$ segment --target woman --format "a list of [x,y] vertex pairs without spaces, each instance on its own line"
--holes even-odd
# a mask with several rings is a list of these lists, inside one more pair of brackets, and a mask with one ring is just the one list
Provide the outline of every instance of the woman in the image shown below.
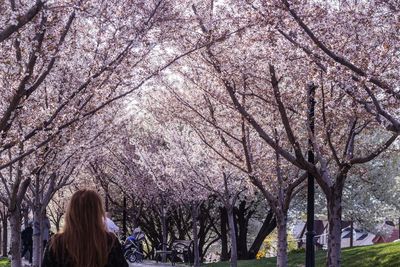
[[73,195],[71,199],[66,213],[63,231],[55,235],[51,240],[49,245],[46,249],[43,260],[42,267],[129,267],[124,258],[121,245],[115,235],[107,232],[104,223],[105,214],[101,200],[99,196],[96,192],[89,190],[80,190]]

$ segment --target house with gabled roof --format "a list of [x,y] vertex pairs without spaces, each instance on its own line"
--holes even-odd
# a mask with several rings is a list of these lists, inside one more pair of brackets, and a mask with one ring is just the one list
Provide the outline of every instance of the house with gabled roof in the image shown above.
[[400,239],[400,235],[399,230],[396,226],[392,221],[386,221],[385,223],[377,227],[379,232],[375,237],[373,240],[374,245],[375,244],[382,243],[394,242],[393,241]]
[[[369,232],[363,229],[353,228],[353,246],[361,246],[370,245],[374,244],[373,239],[375,238],[375,234]],[[343,248],[347,247],[351,247],[351,227],[347,227],[343,229],[342,230],[342,236],[341,247]]]
[[[316,234],[315,239],[315,244],[318,249],[326,249],[328,241],[328,221],[324,220],[314,220],[314,229]],[[370,245],[374,244],[373,240],[376,235],[365,230],[353,227],[353,246],[359,246]],[[297,240],[298,248],[305,247],[306,237],[306,226],[305,222],[300,222],[295,224],[293,228],[293,234]],[[351,221],[342,221],[342,238],[341,245],[343,248],[350,247],[351,241]]]

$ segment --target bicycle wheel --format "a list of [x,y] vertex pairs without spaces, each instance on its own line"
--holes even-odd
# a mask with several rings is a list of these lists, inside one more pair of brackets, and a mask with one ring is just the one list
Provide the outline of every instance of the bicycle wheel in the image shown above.
[[132,263],[138,262],[137,261],[136,253],[131,253],[129,256],[128,261]]
[[138,251],[137,250],[135,254],[136,256],[136,262],[140,262],[139,263],[143,262],[144,255],[142,255],[144,254]]
[[137,260],[135,253],[131,251],[127,251],[129,252],[126,252],[124,256],[125,256],[125,259],[129,261],[131,263],[135,263]]

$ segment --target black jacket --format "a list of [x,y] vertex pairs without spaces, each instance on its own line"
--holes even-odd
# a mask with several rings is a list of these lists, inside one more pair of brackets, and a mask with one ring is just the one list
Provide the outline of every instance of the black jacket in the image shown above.
[[[103,267],[127,267],[129,266],[124,257],[122,247],[118,240],[115,236],[110,234],[108,240],[109,244],[113,244],[110,254],[108,256],[108,263]],[[42,267],[73,267],[68,258],[64,259],[57,259],[53,251],[47,245],[46,247],[42,263]]]
[[21,234],[21,237],[23,245],[30,246],[32,246],[33,240],[33,228],[30,226],[29,226],[23,230]]

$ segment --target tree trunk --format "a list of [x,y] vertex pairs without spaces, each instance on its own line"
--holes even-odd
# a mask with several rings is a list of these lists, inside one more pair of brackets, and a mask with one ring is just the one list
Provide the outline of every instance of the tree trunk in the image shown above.
[[13,192],[12,197],[10,197],[8,208],[9,214],[11,233],[11,243],[10,247],[11,259],[11,267],[21,267],[22,263],[21,254],[21,228],[22,220],[21,207],[21,203],[31,180],[30,178],[24,179],[21,184],[22,169],[22,165],[21,160],[18,166],[16,182],[13,188]]
[[[167,249],[167,240],[168,234],[166,216],[166,211],[164,206],[162,209],[161,219],[162,235],[162,250],[165,252]],[[162,262],[166,262],[167,258],[167,255],[164,253],[162,253]]]
[[222,261],[226,261],[229,259],[228,252],[228,247],[227,228],[228,220],[227,216],[227,212],[225,208],[220,208],[220,212],[221,236],[221,251],[220,260]]
[[328,250],[327,267],[341,267],[341,226],[342,206],[341,208],[342,193],[337,193],[338,190],[333,190],[333,192],[331,195],[327,196],[328,210],[329,233],[328,238]]
[[198,216],[198,209],[197,204],[193,204],[192,207],[192,221],[193,227],[192,225],[193,231],[193,239],[194,247],[193,245],[194,259],[194,267],[199,267],[200,265],[199,245],[198,234],[198,224],[197,220]]
[[211,222],[208,221],[208,219],[209,215],[204,213],[200,206],[199,210],[200,212],[198,215],[197,219],[198,229],[198,237],[199,257],[199,261],[203,263],[206,250],[208,248],[205,248],[206,239],[208,231],[207,231],[206,227],[211,227]]
[[235,220],[236,232],[237,239],[238,259],[240,260],[244,260],[248,258],[247,236],[248,234],[248,222],[249,218],[247,212],[249,212],[246,208],[246,201],[241,201],[238,208],[234,208],[234,214],[237,216],[234,216]]
[[269,210],[261,228],[258,233],[249,250],[248,257],[248,259],[255,259],[257,254],[259,251],[265,239],[276,227],[276,220],[274,216],[273,210]]
[[231,249],[230,266],[233,267],[237,267],[237,246],[235,229],[234,216],[233,211],[233,207],[229,207],[228,209],[227,207],[228,219],[229,227],[231,242]]
[[277,263],[277,267],[286,267],[288,266],[287,247],[287,214],[282,214],[278,216],[277,217],[277,224],[278,236]]
[[10,212],[10,217],[11,239],[11,245],[10,249],[11,255],[11,267],[21,267],[22,265],[21,252],[21,222],[22,220],[20,210],[21,209],[17,208]]
[[109,210],[109,196],[108,185],[107,183],[105,190],[105,211],[108,212]]
[[7,257],[8,247],[8,223],[7,216],[4,216],[3,220],[2,221],[3,233],[2,231],[3,236],[2,241],[2,255],[3,257]]
[[58,217],[55,223],[56,232],[57,234],[60,230],[60,227],[61,219],[58,219]]
[[29,221],[29,209],[28,207],[23,210],[24,229],[28,227]]
[[39,267],[41,262],[42,237],[41,233],[42,231],[42,216],[40,210],[41,209],[35,208],[33,214],[33,244],[32,251],[33,255],[32,260],[32,266],[35,267]]

